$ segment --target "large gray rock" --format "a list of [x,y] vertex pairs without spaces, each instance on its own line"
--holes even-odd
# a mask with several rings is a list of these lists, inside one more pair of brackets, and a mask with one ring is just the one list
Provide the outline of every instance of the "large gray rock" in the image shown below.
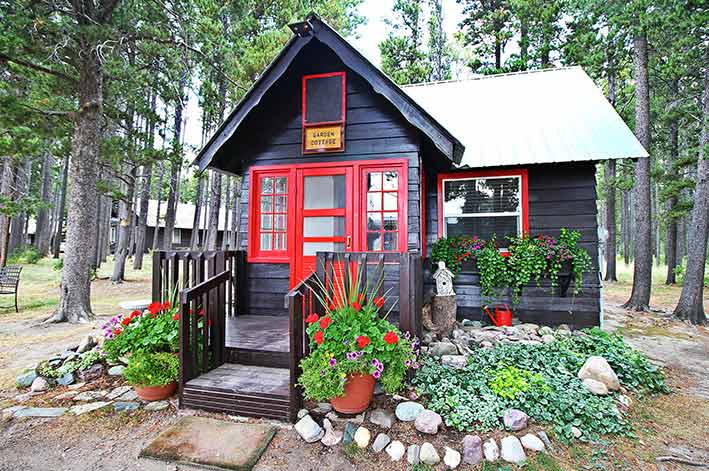
[[164,410],[168,408],[170,404],[168,400],[165,400],[161,401],[157,401],[149,402],[146,406],[145,404],[144,410],[153,412],[160,411]]
[[537,431],[537,436],[541,439],[545,446],[548,450],[553,451],[553,447],[549,438],[545,431]]
[[18,389],[27,388],[31,386],[34,381],[38,376],[35,370],[31,370],[16,376],[16,385]]
[[458,451],[448,447],[445,447],[445,451],[443,460],[448,469],[455,469],[460,465],[461,461],[461,455]]
[[323,416],[332,411],[332,405],[329,403],[318,403],[315,408],[311,410],[311,414],[312,413],[319,416]]
[[458,355],[458,350],[456,345],[450,342],[433,342],[429,347],[428,354],[435,357],[441,357],[445,355]]
[[70,412],[75,415],[82,415],[82,414],[98,410],[111,404],[111,401],[102,401],[98,402],[94,402],[74,406],[70,408]]
[[500,451],[498,446],[494,438],[490,438],[490,439],[483,443],[483,453],[486,461],[490,462],[494,462],[498,460]]
[[387,434],[381,433],[377,435],[372,445],[372,448],[375,453],[379,453],[384,450],[391,441],[390,437]]
[[73,398],[74,401],[82,401],[86,402],[93,401],[106,397],[105,393],[101,391],[85,391],[75,395]]
[[132,387],[128,385],[123,385],[125,386],[120,386],[115,388],[109,393],[106,395],[107,399],[113,400],[116,399],[120,398],[129,391],[131,391]]
[[586,361],[578,373],[578,378],[584,380],[589,378],[603,383],[610,391],[615,391],[620,389],[620,383],[616,374],[606,360],[600,356],[591,356]]
[[515,436],[506,436],[501,441],[501,452],[500,454],[503,460],[518,465],[523,464],[526,460],[526,455],[519,439]]
[[428,442],[424,442],[420,449],[419,458],[421,462],[428,465],[433,466],[440,462],[440,457],[434,446]]
[[68,408],[40,408],[28,407],[15,411],[14,417],[30,417],[51,418],[58,417],[63,415],[67,412]]
[[353,442],[355,433],[358,427],[358,425],[352,421],[348,421],[345,425],[343,440],[343,444],[346,445]]
[[594,379],[590,378],[586,378],[582,380],[584,385],[592,394],[597,395],[604,396],[609,394],[608,387],[603,383]]
[[408,422],[416,420],[419,414],[425,410],[424,406],[416,402],[411,401],[407,401],[398,404],[395,410],[395,414],[398,419],[402,421]]
[[97,344],[95,340],[92,335],[88,335],[84,337],[77,347],[76,352],[80,354],[88,351],[95,347]]
[[122,376],[124,371],[126,367],[122,365],[115,365],[108,369],[108,374],[111,376]]
[[68,372],[57,379],[57,384],[63,386],[68,386],[74,383],[75,379],[73,373]]
[[482,443],[482,439],[478,436],[466,435],[463,440],[463,463],[472,465],[476,465],[482,462],[483,458]]
[[396,440],[390,443],[385,450],[390,457],[391,461],[397,461],[401,460],[406,451],[404,444],[400,441]]
[[505,427],[512,431],[518,431],[522,430],[526,428],[528,424],[528,418],[527,414],[522,411],[515,409],[508,409],[504,415],[503,420]]
[[439,426],[442,424],[442,420],[441,416],[437,413],[433,411],[429,410],[425,410],[416,417],[415,422],[415,427],[419,432],[429,434],[434,434],[438,433]]
[[343,436],[343,432],[335,431],[333,426],[330,420],[326,418],[323,421],[323,428],[326,430],[321,440],[321,443],[326,446],[331,447],[336,445],[342,440]]
[[464,355],[443,355],[441,358],[441,362],[444,366],[448,366],[455,369],[464,369],[467,365],[467,357]]
[[324,434],[322,427],[313,420],[310,415],[306,415],[295,424],[294,428],[304,441],[308,443],[313,443],[320,440]]
[[359,448],[365,449],[368,445],[371,438],[371,433],[367,428],[360,426],[356,431],[354,435],[354,441]]
[[538,436],[531,434],[527,434],[520,438],[521,445],[526,449],[538,452],[541,452],[545,450],[545,446],[542,440]]
[[78,376],[82,381],[86,382],[95,380],[99,378],[104,374],[105,368],[102,363],[97,363],[86,369],[78,371]]
[[121,412],[128,412],[133,411],[139,409],[140,405],[138,402],[123,401],[113,403],[114,411],[118,413]]
[[43,392],[47,391],[50,387],[49,382],[45,378],[40,376],[35,378],[30,387],[30,391],[34,393]]
[[538,329],[538,335],[543,336],[548,335],[552,335],[553,337],[554,331],[551,327],[545,326],[543,326]]
[[382,428],[386,429],[390,429],[394,422],[395,418],[394,414],[390,411],[386,409],[374,409],[369,415],[369,421],[374,424]]
[[407,463],[414,465],[420,463],[420,446],[413,444],[408,447],[407,452]]

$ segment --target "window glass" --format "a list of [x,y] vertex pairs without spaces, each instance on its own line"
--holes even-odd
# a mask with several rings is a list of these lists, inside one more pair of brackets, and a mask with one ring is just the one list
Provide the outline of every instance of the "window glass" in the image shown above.
[[366,229],[367,251],[398,251],[399,209],[398,205],[399,171],[374,171],[367,174],[366,218]]
[[287,247],[287,203],[288,181],[287,177],[279,176],[261,176],[259,180],[260,184],[259,206],[260,212],[258,217],[259,231],[259,251],[285,251]]
[[303,209],[309,209],[338,208],[344,208],[345,204],[346,184],[344,175],[328,176],[308,176],[304,177],[303,202]]
[[336,252],[345,252],[345,244],[341,242],[303,242],[303,255],[308,256],[316,255],[317,251]]
[[340,237],[345,235],[345,216],[318,216],[316,217],[303,217],[303,237]]

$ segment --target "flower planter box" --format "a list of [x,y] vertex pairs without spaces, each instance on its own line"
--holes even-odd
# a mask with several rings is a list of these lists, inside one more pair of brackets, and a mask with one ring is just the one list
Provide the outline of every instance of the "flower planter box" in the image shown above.
[[148,386],[142,387],[136,386],[134,387],[138,398],[147,401],[156,401],[163,400],[173,395],[176,392],[177,384],[174,380],[173,382],[160,386]]
[[473,274],[475,275],[479,274],[477,263],[477,259],[474,257],[470,259],[461,262],[461,273],[469,274]]

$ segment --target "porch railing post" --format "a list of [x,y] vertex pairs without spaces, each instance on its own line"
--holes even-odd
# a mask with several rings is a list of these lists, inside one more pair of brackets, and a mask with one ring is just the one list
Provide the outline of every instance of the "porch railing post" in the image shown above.
[[161,251],[153,251],[152,278],[152,296],[151,301],[162,301],[161,297],[162,291],[162,286],[161,265],[164,258],[165,253]]

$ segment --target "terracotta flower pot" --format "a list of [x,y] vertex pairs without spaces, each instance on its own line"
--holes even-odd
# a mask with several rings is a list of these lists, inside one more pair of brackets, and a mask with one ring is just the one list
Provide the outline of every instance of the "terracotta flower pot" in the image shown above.
[[358,414],[367,409],[372,399],[376,381],[371,374],[362,375],[360,374],[352,374],[347,379],[344,389],[344,395],[330,400],[331,405],[338,412],[346,414]]
[[139,399],[147,401],[156,401],[165,399],[173,395],[177,388],[177,384],[175,381],[161,386],[143,386],[145,387],[133,386]]

